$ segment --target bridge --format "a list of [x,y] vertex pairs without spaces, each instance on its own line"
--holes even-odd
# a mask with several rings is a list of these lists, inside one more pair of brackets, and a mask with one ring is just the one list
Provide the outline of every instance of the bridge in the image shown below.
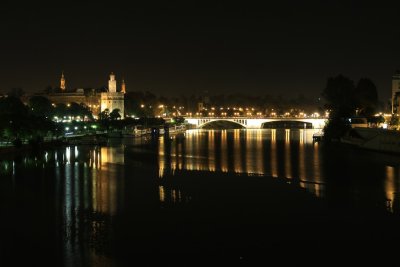
[[213,122],[222,121],[226,121],[230,122],[235,123],[245,128],[254,129],[259,129],[264,128],[268,124],[272,124],[281,122],[302,124],[303,122],[305,128],[311,128],[306,126],[310,126],[315,129],[321,129],[325,126],[326,120],[325,118],[302,118],[294,117],[296,118],[284,117],[185,117],[185,119],[188,123],[196,126],[196,128],[201,128],[204,126]]

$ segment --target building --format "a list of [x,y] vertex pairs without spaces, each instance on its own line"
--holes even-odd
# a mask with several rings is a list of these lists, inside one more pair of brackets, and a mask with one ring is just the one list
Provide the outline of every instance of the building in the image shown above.
[[69,105],[70,103],[74,102],[79,104],[83,104],[88,107],[94,116],[100,113],[100,94],[94,89],[87,89],[85,90],[80,88],[73,90],[67,90],[60,92],[50,92],[45,95],[54,105],[61,104]]
[[400,89],[400,71],[398,70],[392,77],[392,100],[391,98],[392,106],[392,114],[399,114],[400,112],[399,106],[400,102],[399,103]]
[[60,82],[60,89],[64,91],[65,91],[66,87],[66,82],[63,71],[62,74]]
[[122,119],[124,116],[124,95],[126,92],[126,85],[123,79],[121,85],[121,90],[117,91],[117,83],[115,79],[115,75],[111,72],[108,84],[108,89],[102,89],[104,90],[88,88],[67,89],[66,85],[66,81],[63,71],[60,80],[60,87],[52,91],[35,95],[42,95],[48,98],[54,105],[61,104],[67,105],[73,102],[87,106],[95,117],[102,111],[108,109],[111,113],[114,109],[118,109]]
[[108,91],[106,92],[102,92],[101,95],[101,111],[108,109],[111,113],[114,109],[118,109],[120,114],[123,119],[124,115],[124,96],[126,88],[125,83],[126,82],[122,81],[121,90],[117,92],[117,84],[115,79],[115,75],[111,72],[110,77],[108,84]]

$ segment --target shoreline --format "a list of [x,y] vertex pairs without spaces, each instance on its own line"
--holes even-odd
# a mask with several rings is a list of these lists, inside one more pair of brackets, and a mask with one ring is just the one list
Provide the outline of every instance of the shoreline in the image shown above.
[[10,155],[11,156],[17,155],[21,153],[25,153],[29,152],[38,151],[45,149],[53,149],[64,145],[64,143],[60,141],[53,141],[49,142],[45,142],[40,144],[25,144],[21,145],[21,147],[10,146],[6,147],[0,147],[0,156]]

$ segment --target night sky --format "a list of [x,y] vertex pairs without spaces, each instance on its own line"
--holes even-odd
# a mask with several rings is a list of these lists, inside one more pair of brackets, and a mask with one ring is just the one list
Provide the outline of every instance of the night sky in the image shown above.
[[5,92],[14,87],[21,87],[28,92],[40,91],[49,85],[58,87],[60,74],[64,70],[68,88],[100,87],[107,84],[108,75],[112,70],[119,80],[124,77],[129,91],[148,90],[159,95],[199,94],[206,90],[211,94],[237,92],[243,92],[254,95],[272,94],[295,95],[303,94],[309,97],[318,97],[325,85],[327,78],[341,73],[356,81],[364,76],[370,78],[377,84],[380,99],[385,100],[390,97],[391,77],[400,66],[400,1],[394,6],[382,1],[367,4],[362,1],[282,1],[278,4],[270,4],[266,0],[262,6],[251,5],[247,0],[237,6],[228,2],[208,5],[188,0],[186,4],[161,4],[147,1],[147,5],[139,5],[132,1],[129,6],[125,3],[116,1],[75,3],[70,1],[56,2],[51,5],[37,2],[28,4],[10,2],[2,2],[0,20],[0,27],[2,35],[0,60],[1,68],[0,91]]

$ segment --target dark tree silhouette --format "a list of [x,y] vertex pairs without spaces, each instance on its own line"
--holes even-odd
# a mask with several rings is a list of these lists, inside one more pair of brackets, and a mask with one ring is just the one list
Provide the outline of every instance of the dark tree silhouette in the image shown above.
[[41,96],[34,96],[29,99],[29,106],[32,114],[36,116],[43,117],[50,117],[53,113],[53,107],[50,101],[50,100],[45,97]]
[[337,76],[328,78],[326,86],[322,94],[326,101],[326,106],[330,111],[330,115],[329,120],[324,129],[325,135],[326,140],[338,139],[346,133],[351,127],[348,118],[354,115],[356,105],[354,96],[355,90],[354,82],[350,79],[342,75]]
[[102,121],[109,120],[110,116],[110,114],[109,109],[106,109],[104,110],[98,114],[99,121],[100,120]]
[[109,118],[112,120],[116,120],[120,118],[121,118],[120,111],[120,109],[113,109],[111,113],[110,111]]
[[372,117],[378,104],[378,96],[377,89],[375,85],[371,80],[366,78],[361,78],[363,79],[360,79],[355,90],[356,107],[359,109],[359,114],[363,116],[370,117]]
[[342,75],[337,76],[328,78],[327,84],[322,94],[326,101],[326,107],[331,111],[330,115],[337,117],[348,117],[353,116],[356,105],[354,97],[355,89],[354,82],[350,79]]

